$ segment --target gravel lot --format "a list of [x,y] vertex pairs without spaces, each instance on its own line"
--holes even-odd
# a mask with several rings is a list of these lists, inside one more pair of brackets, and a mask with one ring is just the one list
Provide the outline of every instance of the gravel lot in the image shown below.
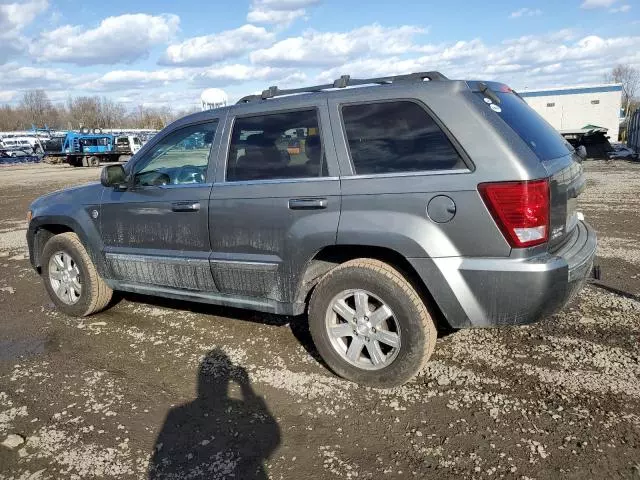
[[[0,441],[0,479],[149,478],[153,479],[448,478],[640,478],[640,301],[589,285],[563,313],[530,327],[460,331],[440,336],[433,359],[417,380],[403,387],[383,392],[338,380],[319,363],[303,321],[296,319],[128,295],[107,312],[79,321],[56,313],[26,256],[24,216],[31,199],[49,191],[98,178],[98,170],[39,165],[0,168]],[[603,282],[634,295],[640,294],[640,164],[587,162],[588,187],[580,206],[599,234]]]

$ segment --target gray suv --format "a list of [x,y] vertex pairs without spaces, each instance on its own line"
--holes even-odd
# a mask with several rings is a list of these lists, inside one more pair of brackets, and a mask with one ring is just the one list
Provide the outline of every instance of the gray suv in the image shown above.
[[449,80],[437,71],[399,76],[357,80],[344,76],[330,84],[292,90],[269,89],[229,106],[190,115],[166,127],[123,166],[106,166],[99,182],[40,197],[30,206],[28,236],[31,263],[40,272],[49,295],[63,313],[84,317],[108,307],[114,290],[290,315],[306,314],[315,345],[328,366],[341,377],[380,388],[403,384],[419,372],[435,348],[437,318],[453,329],[532,323],[561,309],[580,288],[592,268],[597,236],[576,210],[576,200],[586,185],[579,157],[565,140],[504,83]]

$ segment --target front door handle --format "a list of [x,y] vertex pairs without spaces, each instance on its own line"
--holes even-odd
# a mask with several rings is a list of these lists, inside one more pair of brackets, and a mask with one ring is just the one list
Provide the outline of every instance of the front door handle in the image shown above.
[[302,210],[319,209],[323,209],[327,208],[328,202],[326,198],[295,198],[289,200],[288,205],[290,210]]
[[171,208],[173,212],[196,212],[200,210],[200,203],[192,201],[186,201],[184,202],[175,202],[171,204]]

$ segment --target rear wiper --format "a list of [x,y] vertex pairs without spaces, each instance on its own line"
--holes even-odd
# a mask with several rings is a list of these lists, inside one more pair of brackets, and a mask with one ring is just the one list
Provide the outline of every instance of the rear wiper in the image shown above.
[[482,93],[487,97],[491,99],[494,103],[498,104],[502,103],[500,99],[496,94],[488,85],[483,82],[479,82],[478,85],[479,88],[481,93]]

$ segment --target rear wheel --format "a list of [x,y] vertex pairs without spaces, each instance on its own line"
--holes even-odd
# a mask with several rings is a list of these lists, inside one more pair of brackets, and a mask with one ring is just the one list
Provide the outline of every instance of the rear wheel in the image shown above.
[[370,259],[357,259],[345,263],[330,271],[315,288],[309,304],[309,316],[310,330],[317,349],[328,366],[338,375],[358,383],[385,388],[401,385],[413,378],[424,365],[434,350],[437,334],[434,323],[424,304],[412,286],[396,269],[381,261]]
[[100,164],[100,160],[99,158],[95,156],[92,156],[88,158],[88,166],[93,167],[98,167]]
[[84,317],[104,309],[112,299],[112,291],[99,275],[86,250],[75,233],[69,232],[53,236],[44,246],[42,256],[42,275],[45,287],[49,295],[59,310],[68,315],[78,317]]

